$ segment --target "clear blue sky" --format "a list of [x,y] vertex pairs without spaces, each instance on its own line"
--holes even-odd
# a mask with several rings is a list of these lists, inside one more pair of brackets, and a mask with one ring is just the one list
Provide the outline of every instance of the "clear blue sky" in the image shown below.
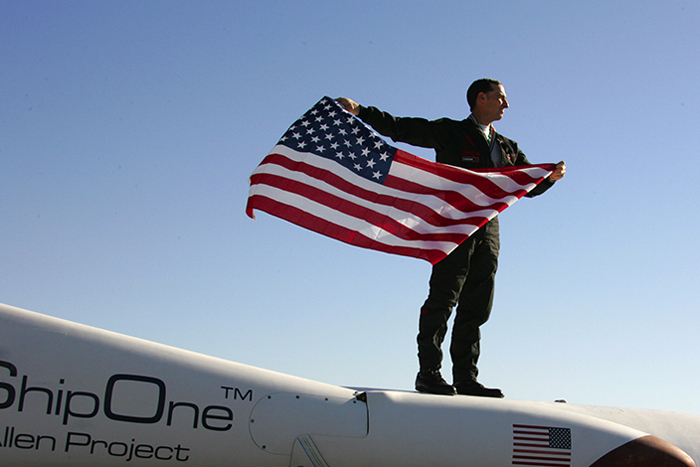
[[[419,1],[229,1],[2,1],[0,8],[0,302],[134,336],[248,364],[339,385],[411,389],[417,368],[415,339],[419,308],[426,297],[429,263],[347,246],[259,212],[256,222],[244,216],[250,174],[292,122],[324,95],[349,97],[399,115],[464,118],[469,113],[463,93],[474,78],[493,77],[503,81],[511,106],[496,129],[517,141],[533,163],[567,161],[568,175],[544,196],[520,201],[500,215],[502,250],[493,317],[484,327],[480,378],[513,398],[700,412],[700,336],[698,266],[700,262],[697,158],[700,145],[700,32],[700,4],[693,0],[563,2],[559,1],[427,2]],[[432,151],[403,147],[417,155],[433,159]]]

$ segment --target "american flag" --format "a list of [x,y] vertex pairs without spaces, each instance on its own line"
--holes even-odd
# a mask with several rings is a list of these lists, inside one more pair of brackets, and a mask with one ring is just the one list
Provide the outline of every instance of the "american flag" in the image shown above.
[[478,172],[428,161],[391,146],[376,133],[333,99],[326,96],[293,124],[250,177],[250,189],[246,212],[249,217],[254,218],[254,209],[260,210],[316,232],[353,245],[396,254],[424,259],[435,265],[476,230],[531,190],[552,172],[554,164],[546,164],[485,170]]
[[567,467],[571,466],[572,447],[571,428],[552,427],[535,425],[527,425],[513,424],[513,450],[512,465],[520,465],[542,467]]

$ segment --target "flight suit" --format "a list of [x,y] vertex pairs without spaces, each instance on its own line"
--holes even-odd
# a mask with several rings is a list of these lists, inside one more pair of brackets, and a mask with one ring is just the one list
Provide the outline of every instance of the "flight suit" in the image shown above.
[[[421,371],[440,370],[443,356],[441,348],[447,329],[447,322],[453,308],[457,305],[450,348],[455,386],[476,380],[478,373],[477,364],[480,352],[480,326],[489,319],[493,303],[495,279],[500,245],[498,217],[495,217],[461,244],[448,256],[433,266],[429,284],[429,294],[421,309],[418,338],[418,354]],[[360,106],[358,117],[379,133],[395,141],[436,150],[436,162],[470,169],[530,165],[526,157],[514,141],[495,132],[495,143],[500,147],[501,159],[499,164],[495,164],[491,156],[491,149],[484,134],[471,117],[460,121],[447,118],[434,120],[412,117],[395,117],[374,107]],[[545,180],[525,196],[532,197],[541,194],[552,186],[553,182]]]

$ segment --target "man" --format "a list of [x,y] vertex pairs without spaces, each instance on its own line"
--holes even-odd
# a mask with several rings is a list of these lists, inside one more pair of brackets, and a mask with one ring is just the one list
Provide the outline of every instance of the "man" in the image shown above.
[[[477,231],[444,259],[433,266],[429,286],[429,294],[421,309],[417,341],[420,368],[415,384],[417,391],[438,394],[460,394],[491,397],[505,397],[500,389],[487,388],[477,381],[478,372],[477,363],[480,352],[480,326],[488,320],[493,303],[494,285],[500,242],[497,216]],[[381,134],[399,142],[435,149],[437,162],[453,165],[469,169],[527,165],[531,164],[515,142],[497,133],[491,123],[502,118],[505,109],[509,107],[504,88],[498,80],[480,79],[471,84],[467,92],[467,99],[472,115],[461,121],[444,118],[431,121],[421,118],[395,117],[374,107],[365,107],[348,98],[337,99],[345,109],[357,116]],[[457,306],[450,349],[453,366],[453,386],[446,382],[440,372],[443,354],[441,348],[447,329],[447,322],[454,306]],[[550,176],[526,196],[531,197],[541,194],[565,175],[566,167],[562,160]]]

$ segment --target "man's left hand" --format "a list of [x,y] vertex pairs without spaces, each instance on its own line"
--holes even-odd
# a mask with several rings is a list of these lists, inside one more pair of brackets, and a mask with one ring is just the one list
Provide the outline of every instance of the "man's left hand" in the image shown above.
[[555,169],[552,173],[548,178],[550,181],[554,182],[559,180],[563,178],[566,172],[566,166],[564,161],[560,161],[556,166]]

